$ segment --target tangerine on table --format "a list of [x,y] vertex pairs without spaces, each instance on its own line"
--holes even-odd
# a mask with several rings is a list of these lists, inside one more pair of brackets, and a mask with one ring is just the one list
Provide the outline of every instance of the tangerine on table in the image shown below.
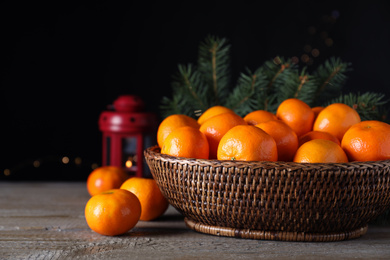
[[120,187],[124,181],[130,178],[126,171],[119,167],[115,166],[101,166],[92,171],[89,175],[86,182],[87,189],[90,195],[92,196],[104,191],[111,189],[115,189]]
[[325,107],[318,115],[313,125],[313,130],[318,131],[329,132],[335,136],[341,141],[344,134],[348,128],[362,120],[356,110],[349,106],[345,104],[341,103],[334,103]]
[[313,139],[301,145],[298,149],[294,157],[294,162],[307,163],[343,163],[348,162],[347,156],[341,146],[332,141],[324,139]]
[[298,138],[295,132],[286,124],[282,121],[278,120],[273,120],[265,122],[255,125],[273,137],[275,141],[277,146],[278,156],[278,161],[292,161],[296,152],[298,148]]
[[384,122],[379,121],[375,120],[367,120],[353,125],[345,133],[341,142],[341,146],[346,153],[350,161],[371,161],[386,160],[390,159],[390,125]]
[[114,236],[124,234],[133,228],[139,220],[141,215],[141,205],[139,199],[132,193],[126,190],[120,189],[112,189],[93,196],[89,199],[85,207],[85,216],[88,226],[94,231],[100,234],[108,236]]
[[331,134],[327,132],[317,131],[311,131],[301,136],[298,140],[298,146],[300,146],[304,143],[311,140],[316,139],[325,139],[330,140],[334,142],[339,145],[341,144],[338,138]]
[[161,149],[161,153],[173,156],[189,158],[204,159],[209,159],[209,145],[208,141],[206,137],[199,129],[188,126],[183,126],[185,127],[180,127],[174,130],[168,135],[164,141]]
[[197,121],[199,124],[200,125],[208,119],[214,116],[224,113],[228,112],[231,113],[235,113],[233,110],[224,106],[218,105],[217,105],[209,108],[201,114]]
[[199,125],[197,121],[193,118],[183,114],[174,114],[167,117],[160,123],[158,128],[157,131],[157,142],[160,148],[162,148],[163,143],[165,139],[171,132],[177,128],[184,126],[190,126],[195,128],[199,128]]
[[132,177],[125,182],[124,182],[121,188],[129,191],[136,195],[140,202],[141,206],[141,213],[140,220],[144,221],[148,221],[153,220],[161,216],[167,209],[169,205],[168,201],[163,195],[160,190],[155,180],[150,178],[138,177]]
[[209,159],[216,159],[217,155],[218,145],[223,135],[229,130],[233,127],[239,125],[248,125],[243,118],[236,114],[231,113],[227,112],[228,113],[223,113],[210,118],[203,123],[200,128],[200,131],[205,134],[208,141],[209,147]]
[[256,161],[277,161],[278,157],[277,146],[275,140],[271,136],[261,129],[252,125],[237,125],[226,132],[226,133],[221,139],[219,143],[217,156],[218,160],[233,160]]
[[255,125],[272,120],[277,120],[277,119],[276,115],[271,112],[264,110],[257,110],[253,111],[244,116],[243,119],[250,125]]
[[278,106],[276,114],[277,118],[283,121],[288,125],[294,130],[298,137],[312,130],[314,119],[315,114],[310,106],[303,101],[296,98],[290,98],[285,100]]

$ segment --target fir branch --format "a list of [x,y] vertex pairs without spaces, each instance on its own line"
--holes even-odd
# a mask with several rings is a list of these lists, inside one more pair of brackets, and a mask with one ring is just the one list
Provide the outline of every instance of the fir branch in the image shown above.
[[178,72],[173,76],[172,87],[173,91],[173,95],[172,99],[165,97],[163,98],[163,102],[160,108],[164,116],[168,115],[168,114],[173,112],[183,114],[194,116],[194,111],[198,109],[205,110],[210,106],[208,96],[208,88],[204,84],[201,73],[191,64],[186,65],[188,66],[178,65]]
[[193,105],[202,109],[208,108],[208,104],[203,103],[206,92],[204,91],[205,89],[202,82],[201,75],[196,69],[193,69],[193,66],[190,64],[186,66],[181,65],[180,64],[178,68],[179,70],[179,75],[177,79],[178,84],[181,84],[190,94],[195,102]]
[[241,73],[236,86],[229,96],[226,105],[232,109],[238,114],[242,116],[254,110],[259,108],[258,96],[265,96],[266,86],[267,82],[261,68],[252,73],[248,68],[245,73]]
[[[295,82],[292,82],[291,86],[290,87],[291,94],[289,96],[285,96],[283,100],[289,98],[296,98],[301,100],[310,105],[311,104],[313,103],[313,98],[315,94],[315,92],[317,88],[317,82],[315,77],[307,73],[306,68],[305,66],[301,71],[299,75],[298,72],[295,77]],[[283,92],[289,93],[287,89]],[[286,84],[287,86],[288,88],[288,84]]]
[[294,98],[298,98],[298,96],[302,89],[304,84],[306,83],[308,79],[308,75],[304,75],[300,77],[300,82],[296,91],[295,90],[295,94],[293,96]]
[[314,102],[315,92],[317,85],[316,78],[311,75],[305,75],[305,80],[303,85],[302,86],[302,87],[298,93],[297,98],[303,101],[311,106],[313,106]]
[[[260,101],[264,103],[261,105],[262,109],[270,111],[275,112],[277,106],[282,100],[282,96],[286,96],[291,97],[291,92],[286,92],[286,88],[290,84],[295,84],[295,75],[297,72],[297,67],[292,64],[290,60],[285,61],[282,57],[277,57],[270,61],[266,61],[263,65],[263,70],[265,75],[268,82],[265,94],[267,96]],[[294,83],[291,82],[294,81]]]
[[349,93],[330,100],[327,104],[328,105],[332,103],[343,103],[348,105],[356,110],[359,114],[362,120],[375,120],[386,121],[387,108],[385,106],[390,100],[383,100],[385,96],[384,94],[368,92],[361,94]]
[[351,70],[351,63],[342,62],[340,58],[336,58],[332,57],[324,62],[324,64],[320,66],[314,74],[318,81],[318,87],[315,94],[312,105],[321,105],[328,100],[332,98],[336,97],[340,95],[343,87],[347,78],[346,73]]
[[221,38],[210,36],[201,43],[199,47],[198,58],[198,65],[200,73],[203,75],[204,80],[208,86],[212,87],[212,94],[214,98],[213,104],[221,104],[225,102],[228,91],[229,93],[230,73],[230,46],[225,38]]
[[162,99],[160,107],[161,115],[162,118],[164,118],[170,115],[175,114],[183,114],[182,106],[180,103],[181,99],[176,95],[174,94],[171,100],[167,97],[165,95]]
[[291,62],[289,61],[284,61],[284,59],[280,57],[276,57],[270,61],[266,61],[263,65],[264,71],[264,73],[269,82],[267,86],[267,89],[271,89],[274,84],[282,73],[286,71],[286,69],[290,68],[291,66]]
[[[284,100],[290,98],[294,98],[292,97],[298,98],[298,95],[303,87],[303,84],[306,82],[300,79],[300,75],[297,73],[291,73],[286,77],[280,81],[280,84],[277,84],[277,88],[275,92],[275,93],[278,105],[279,104]],[[306,79],[307,76],[305,74],[304,78]]]

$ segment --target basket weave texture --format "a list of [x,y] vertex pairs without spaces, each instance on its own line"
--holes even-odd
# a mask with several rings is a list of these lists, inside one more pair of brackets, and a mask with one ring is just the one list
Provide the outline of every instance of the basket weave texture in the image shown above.
[[359,237],[367,231],[367,224],[386,210],[390,205],[390,160],[371,162],[354,162],[338,164],[308,164],[288,162],[256,162],[211,160],[180,158],[161,154],[157,145],[144,150],[145,158],[153,176],[162,192],[169,202],[184,215],[187,226],[197,231],[210,234],[246,238],[297,241],[336,241]]

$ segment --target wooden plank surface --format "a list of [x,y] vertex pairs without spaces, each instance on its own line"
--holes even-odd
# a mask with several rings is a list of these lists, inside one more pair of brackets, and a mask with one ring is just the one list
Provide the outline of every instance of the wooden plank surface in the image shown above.
[[0,182],[0,259],[235,259],[336,259],[390,259],[390,226],[369,226],[367,234],[358,239],[336,242],[319,243],[297,242],[288,242],[242,239],[227,237],[221,237],[199,233],[187,228],[181,215],[172,207],[158,220],[148,222],[140,221],[134,229],[124,235],[115,237],[108,237],[97,234],[90,230],[86,223],[84,216],[84,207],[89,198],[84,182]]

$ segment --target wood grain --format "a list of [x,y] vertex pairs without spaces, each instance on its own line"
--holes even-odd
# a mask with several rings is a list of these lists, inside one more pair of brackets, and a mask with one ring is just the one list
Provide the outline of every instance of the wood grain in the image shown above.
[[285,242],[266,240],[257,240],[216,236],[196,232],[186,227],[183,217],[172,207],[158,220],[147,222],[140,221],[133,230],[122,236],[112,237],[102,236],[91,231],[86,224],[83,211],[89,196],[83,182],[58,183],[54,182],[0,182],[0,259],[217,259],[310,259],[317,257],[324,259],[350,259],[354,258],[375,259],[388,259],[390,255],[390,226],[370,226],[367,233],[360,238],[346,241],[321,243],[309,242]]

